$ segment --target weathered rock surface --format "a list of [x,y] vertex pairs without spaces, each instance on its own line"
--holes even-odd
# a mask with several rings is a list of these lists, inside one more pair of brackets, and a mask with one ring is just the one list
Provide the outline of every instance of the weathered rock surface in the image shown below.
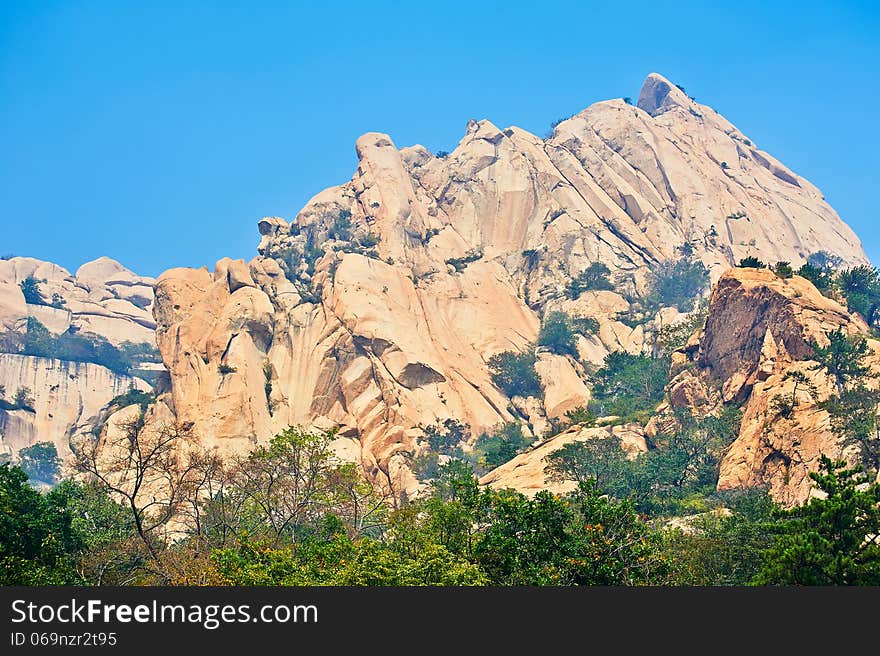
[[118,375],[106,368],[92,363],[80,363],[12,354],[0,353],[0,385],[5,388],[7,398],[11,398],[19,388],[28,388],[34,402],[29,409],[0,409],[0,447],[7,455],[38,442],[50,441],[56,445],[59,456],[63,459],[71,455],[70,441],[78,434],[88,433],[97,425],[101,410],[111,399],[133,387],[145,391],[150,389],[149,385],[139,378]]
[[[763,152],[713,109],[696,103],[658,74],[647,78],[637,107],[618,100],[599,102],[556,126],[551,137],[542,139],[515,127],[501,130],[488,121],[469,121],[465,135],[452,153],[439,158],[420,146],[397,149],[389,136],[370,132],[357,140],[358,168],[350,181],[316,194],[290,224],[277,216],[261,219],[259,255],[250,262],[221,260],[213,270],[174,269],[163,274],[156,283],[157,341],[172,381],[168,401],[179,419],[193,422],[204,443],[233,451],[246,449],[292,423],[342,426],[342,434],[359,439],[361,460],[370,478],[402,492],[416,484],[403,463],[412,449],[418,426],[451,417],[470,423],[474,434],[524,414],[492,384],[486,361],[499,351],[524,349],[537,338],[541,313],[557,309],[598,320],[599,331],[578,337],[580,359],[597,366],[611,350],[650,351],[656,331],[677,316],[668,309],[652,322],[634,327],[617,320],[644,289],[651,267],[688,249],[708,266],[714,279],[745,255],[800,264],[813,252],[827,250],[853,265],[867,262],[859,241],[812,185]],[[585,402],[588,392],[575,359],[541,357],[542,398],[518,405],[533,408],[533,425]],[[573,300],[565,294],[569,281],[593,262],[603,262],[612,270],[615,292],[588,292]],[[752,374],[725,363],[731,390],[746,383]],[[726,348],[720,335],[712,348],[722,356]]]
[[[0,260],[0,329],[22,332],[26,329],[26,317],[33,316],[54,333],[62,333],[70,329],[86,333],[95,333],[118,345],[125,341],[152,344],[155,321],[152,315],[153,279],[136,275],[112,259],[104,257],[85,264],[73,275],[58,265],[27,257],[14,257],[7,260]],[[19,285],[29,275],[40,281],[40,290],[47,303],[51,303],[55,295],[63,301],[62,307],[58,308],[47,305],[25,304]]]
[[[675,407],[687,407],[707,413],[721,401],[742,404],[744,415],[739,435],[722,459],[718,488],[767,487],[776,500],[786,505],[801,503],[809,497],[812,487],[809,473],[818,470],[820,454],[855,461],[856,453],[843,448],[840,438],[831,431],[829,414],[818,406],[836,391],[832,380],[812,357],[810,342],[827,345],[827,334],[841,328],[849,335],[869,333],[864,321],[833,300],[825,297],[808,281],[797,276],[786,280],[765,269],[734,269],[722,275],[712,295],[705,329],[699,339],[691,342],[685,353],[692,368],[686,368],[669,383],[669,402]],[[783,417],[772,401],[779,395],[790,399],[796,383],[785,375],[790,372],[802,372],[809,378],[814,390],[799,386],[796,405],[789,417]],[[876,372],[880,373],[880,342],[868,340],[875,355],[871,357]]]
[[[25,257],[15,257],[0,261],[0,334],[0,341],[5,345],[9,337],[26,333],[29,316],[35,318],[54,334],[71,333],[100,335],[117,347],[125,342],[154,345],[153,279],[136,275],[112,259],[104,257],[82,265],[74,275],[52,263]],[[97,364],[72,362],[0,352],[0,385],[4,386],[6,401],[11,400],[19,389],[27,388],[34,401],[32,410],[0,410],[0,432],[4,453],[11,454],[38,441],[54,442],[62,459],[70,455],[70,444],[76,435],[91,432],[101,420],[101,410],[108,401],[132,387],[148,391],[151,387],[143,379],[117,374]],[[39,290],[46,304],[27,304],[19,284],[29,276],[39,281]]]

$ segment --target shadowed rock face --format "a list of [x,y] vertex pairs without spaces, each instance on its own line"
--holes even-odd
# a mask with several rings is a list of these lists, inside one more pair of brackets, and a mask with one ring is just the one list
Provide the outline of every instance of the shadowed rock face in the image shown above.
[[[343,434],[358,437],[365,472],[398,492],[414,490],[416,483],[405,466],[420,425],[451,417],[470,423],[474,433],[525,415],[537,433],[547,420],[589,400],[583,366],[572,358],[541,352],[538,366],[545,390],[542,399],[509,399],[492,384],[486,361],[497,352],[524,349],[538,337],[540,313],[557,310],[597,319],[599,331],[577,339],[580,360],[598,365],[610,350],[650,350],[653,333],[678,315],[667,308],[652,322],[632,328],[616,318],[630,307],[625,297],[643,293],[650,268],[687,250],[706,264],[714,279],[745,255],[798,264],[815,251],[830,251],[851,265],[867,262],[859,241],[812,185],[763,152],[711,108],[696,103],[660,75],[651,74],[635,107],[618,100],[597,103],[558,125],[546,140],[514,127],[501,130],[488,121],[471,121],[456,149],[441,159],[420,146],[398,149],[388,135],[369,133],[357,140],[358,167],[350,181],[315,195],[291,223],[275,216],[259,221],[259,255],[250,262],[221,260],[214,270],[172,269],[156,283],[157,341],[172,380],[167,402],[182,421],[193,421],[204,442],[232,452],[247,449],[292,423],[341,426]],[[565,293],[567,282],[594,262],[604,262],[612,271],[616,291],[587,292],[572,300]],[[712,349],[725,376],[739,367],[725,352],[733,348],[719,335]],[[744,331],[761,332],[762,319]]]

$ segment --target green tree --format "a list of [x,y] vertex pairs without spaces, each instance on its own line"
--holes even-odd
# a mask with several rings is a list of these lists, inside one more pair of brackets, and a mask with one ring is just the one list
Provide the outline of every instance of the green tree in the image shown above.
[[477,439],[474,445],[474,452],[477,458],[477,462],[481,470],[488,471],[512,459],[531,444],[532,440],[523,434],[521,422],[507,422],[491,433],[483,433]]
[[709,272],[701,261],[683,258],[676,261],[666,261],[659,264],[650,274],[649,283],[648,305],[656,307],[669,306],[674,306],[682,312],[689,312],[694,309],[700,296],[709,283]]
[[494,384],[508,396],[540,396],[542,392],[539,376],[535,370],[536,358],[532,350],[522,353],[508,351],[497,354],[490,357],[487,364]]
[[629,420],[641,419],[645,420],[664,397],[668,376],[670,361],[668,357],[660,357],[656,358],[643,355],[634,355],[620,351],[607,354],[602,368],[597,371],[593,377],[593,397],[589,405],[590,410],[598,416],[616,415]]
[[842,271],[838,275],[836,281],[837,286],[847,302],[848,308],[851,312],[858,312],[869,325],[874,325],[880,318],[880,272],[875,268],[867,265],[863,265],[854,268]]
[[847,469],[846,463],[821,456],[820,472],[811,474],[819,489],[825,494],[825,498],[813,497],[803,506],[781,513],[784,523],[772,546],[764,552],[762,567],[755,580],[758,584],[769,585],[880,585],[880,484],[873,483],[857,469]]
[[38,442],[31,446],[21,449],[19,453],[20,465],[30,479],[50,484],[54,484],[58,480],[60,471],[60,461],[56,447],[53,442]]
[[784,261],[779,261],[772,269],[775,274],[781,278],[786,279],[790,278],[794,275],[794,271],[792,267],[790,262]]
[[19,285],[24,296],[26,303],[36,305],[46,305],[47,303],[40,289],[40,284],[45,282],[45,280],[38,280],[32,276],[28,276],[21,281]]
[[0,585],[54,585],[82,582],[73,567],[70,555],[80,549],[81,543],[72,527],[72,516],[54,503],[54,497],[40,494],[28,484],[28,475],[20,468],[2,464],[0,468]]
[[831,272],[814,265],[808,261],[795,272],[800,276],[810,281],[820,292],[825,293],[830,290],[834,282],[834,278]]
[[864,377],[870,372],[870,367],[863,362],[865,358],[870,352],[870,348],[865,338],[861,335],[849,336],[841,327],[826,335],[830,343],[826,346],[821,346],[815,342],[808,342],[813,351],[812,357],[818,364],[812,370],[823,368],[834,378],[839,394],[842,394],[850,381]]
[[542,324],[538,340],[538,345],[546,347],[554,353],[561,355],[570,355],[577,358],[576,340],[571,320],[565,312],[555,311],[548,314]]
[[17,409],[21,409],[34,412],[34,407],[35,401],[29,387],[19,387],[13,399],[13,407]]
[[757,258],[753,256],[749,256],[741,259],[736,267],[743,268],[755,268],[762,269],[766,268],[766,264]]
[[600,262],[593,262],[583,271],[570,281],[567,290],[568,296],[573,299],[578,298],[583,291],[598,290],[613,290],[614,286],[609,277],[611,272],[608,266]]

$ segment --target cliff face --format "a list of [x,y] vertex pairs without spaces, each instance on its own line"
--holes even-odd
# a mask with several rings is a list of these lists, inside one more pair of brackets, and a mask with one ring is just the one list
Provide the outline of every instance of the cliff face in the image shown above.
[[[672,372],[679,371],[667,387],[670,407],[688,407],[704,414],[716,411],[724,403],[735,403],[743,409],[743,419],[738,436],[722,459],[718,486],[720,490],[748,487],[767,487],[774,499],[785,505],[803,503],[811,493],[810,472],[818,471],[820,454],[858,464],[859,454],[831,429],[830,414],[820,405],[837,391],[832,377],[815,361],[810,343],[828,346],[828,335],[839,329],[851,336],[869,334],[867,324],[835,301],[822,295],[810,282],[797,276],[784,280],[767,270],[733,269],[722,276],[712,294],[705,329],[693,337],[687,348],[675,355]],[[880,373],[880,342],[868,338],[870,349],[868,363],[875,374]],[[789,414],[783,413],[773,399],[794,397],[797,401]],[[802,373],[810,382],[795,389],[794,373]]]
[[[0,448],[7,455],[13,455],[21,448],[43,441],[54,442],[61,457],[70,456],[70,443],[76,436],[90,433],[101,421],[101,410],[111,399],[132,387],[143,390],[152,389],[143,379],[119,374],[93,362],[71,362],[48,357],[34,357],[18,353],[22,336],[28,331],[28,318],[38,320],[54,338],[64,334],[102,337],[116,347],[128,342],[154,347],[153,279],[136,275],[113,260],[103,257],[81,266],[74,275],[56,264],[26,257],[14,257],[0,261],[0,346],[11,353],[0,353],[0,386],[4,387],[6,400],[11,401],[19,389],[26,389],[33,400],[30,409],[0,409]],[[35,280],[42,303],[27,303],[21,285],[28,277]]]
[[147,391],[151,387],[141,379],[116,374],[101,366],[90,363],[65,362],[60,360],[0,353],[0,386],[13,393],[21,387],[30,389],[33,402],[28,408],[12,409],[0,409],[0,447],[3,453],[10,455],[37,442],[49,441],[54,443],[62,460],[71,455],[71,441],[81,435],[86,435],[99,424],[101,410],[113,397],[123,394],[131,387]]
[[[260,220],[260,255],[250,262],[221,260],[213,270],[172,269],[156,282],[157,341],[172,382],[165,400],[181,421],[191,421],[204,442],[232,452],[248,448],[290,424],[337,425],[354,441],[369,478],[401,492],[416,487],[406,464],[420,425],[452,417],[470,423],[474,433],[521,416],[540,434],[548,419],[589,400],[584,365],[598,364],[610,350],[650,350],[656,330],[680,319],[674,307],[661,310],[653,320],[634,327],[618,319],[644,291],[652,268],[690,252],[710,269],[713,279],[745,255],[798,265],[813,252],[827,250],[853,265],[867,262],[859,241],[812,185],[763,152],[713,109],[696,103],[662,77],[652,74],[646,81],[636,107],[619,100],[597,103],[558,125],[546,141],[515,127],[501,130],[487,121],[471,121],[455,151],[439,158],[420,146],[397,149],[389,136],[370,132],[357,141],[358,168],[350,181],[317,194],[291,223],[276,217]],[[543,394],[535,399],[508,398],[492,383],[486,361],[500,351],[523,349],[537,338],[541,316],[555,309],[597,320],[599,329],[577,339],[578,358],[538,353]],[[595,261],[609,266],[616,290],[566,294],[568,283]]]

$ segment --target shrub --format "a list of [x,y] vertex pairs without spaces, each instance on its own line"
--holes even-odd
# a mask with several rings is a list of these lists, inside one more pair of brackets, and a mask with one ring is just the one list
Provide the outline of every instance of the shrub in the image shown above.
[[603,366],[593,377],[593,397],[588,408],[598,416],[615,415],[628,420],[642,419],[653,410],[663,399],[668,377],[670,361],[666,356],[656,358],[643,355],[634,355],[618,350],[606,356]]
[[452,418],[448,418],[439,424],[422,427],[423,436],[427,439],[428,445],[433,452],[446,455],[459,455],[461,450],[461,444],[470,440],[470,429],[469,425]]
[[328,238],[343,241],[349,241],[351,238],[351,212],[347,210],[340,210],[333,222],[328,233]]
[[819,291],[824,293],[830,289],[833,283],[833,276],[830,271],[825,270],[814,265],[808,261],[797,270],[798,275],[810,281]]
[[755,268],[762,269],[766,268],[766,264],[757,258],[753,256],[749,256],[740,260],[737,266],[740,268]]
[[236,367],[229,365],[225,363],[218,363],[218,371],[221,375],[225,375],[233,373],[237,371]]
[[26,303],[36,305],[47,305],[47,302],[43,296],[40,288],[40,284],[46,282],[45,280],[38,280],[32,276],[28,276],[20,282],[20,287],[25,299]]
[[487,361],[493,383],[509,397],[518,396],[540,396],[542,391],[539,378],[534,368],[536,359],[533,352],[518,353],[511,351],[506,351],[493,356]]
[[493,469],[509,461],[531,444],[532,440],[523,434],[521,424],[517,422],[508,422],[492,433],[480,435],[475,442],[474,449],[479,467],[486,471]]
[[35,402],[30,387],[18,387],[12,403],[14,409],[22,409],[31,412],[35,412],[34,406]]
[[576,332],[586,336],[590,334],[597,334],[600,329],[600,323],[595,317],[576,316],[570,318],[572,329]]
[[591,264],[575,278],[570,281],[568,287],[568,296],[573,299],[578,298],[582,292],[593,290],[613,290],[614,286],[608,278],[611,272],[608,266],[600,262],[595,262]]
[[449,153],[449,151],[441,150],[439,150],[435,152],[435,156],[442,159],[448,157]]
[[633,104],[632,99],[631,97],[623,97],[623,101],[628,105],[632,105]]
[[28,475],[29,479],[39,481],[53,485],[58,480],[60,471],[60,461],[56,447],[52,442],[37,442],[32,446],[21,449],[18,454],[22,470]]
[[666,306],[673,306],[682,312],[689,312],[693,310],[699,297],[709,282],[709,274],[702,262],[685,258],[674,262],[668,261],[661,263],[651,274],[650,282],[649,303],[653,305]]
[[790,278],[794,275],[794,271],[789,262],[785,261],[779,261],[772,269],[775,274],[781,278],[786,279]]
[[457,273],[463,272],[467,265],[472,262],[479,260],[483,257],[483,251],[479,247],[474,249],[468,250],[464,256],[459,258],[450,258],[445,261],[445,263],[453,266]]
[[359,238],[359,242],[362,247],[368,249],[377,246],[380,241],[380,235],[371,232],[363,235]]
[[539,332],[538,345],[546,347],[554,353],[561,355],[570,355],[577,358],[575,334],[569,316],[563,312],[556,311],[550,313],[545,319]]
[[137,389],[138,388],[131,387],[124,393],[113,398],[108,404],[108,406],[113,406],[126,407],[132,405],[139,405],[143,410],[155,400],[155,394]]
[[725,170],[729,169],[729,166],[726,161],[722,161],[721,163],[721,167],[724,171]]
[[570,425],[582,425],[588,427],[595,426],[596,417],[586,406],[579,406],[565,413],[567,419]]
[[880,274],[876,268],[864,265],[840,272],[836,280],[838,288],[846,300],[849,311],[859,313],[871,326],[880,319]]

